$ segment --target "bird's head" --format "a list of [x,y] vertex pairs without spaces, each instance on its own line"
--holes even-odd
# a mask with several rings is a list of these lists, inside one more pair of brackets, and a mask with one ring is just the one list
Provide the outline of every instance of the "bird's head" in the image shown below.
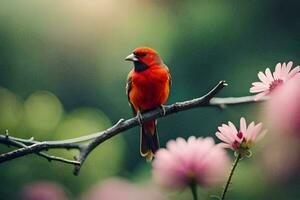
[[125,59],[125,60],[134,62],[135,71],[139,72],[144,70],[154,65],[158,65],[162,64],[162,61],[159,55],[154,49],[147,47],[139,47],[134,50],[132,54],[128,55]]

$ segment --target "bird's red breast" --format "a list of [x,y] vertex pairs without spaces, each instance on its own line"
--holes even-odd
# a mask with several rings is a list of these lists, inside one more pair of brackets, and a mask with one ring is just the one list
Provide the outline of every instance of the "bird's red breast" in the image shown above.
[[145,70],[137,73],[134,69],[130,72],[129,76],[132,80],[130,93],[129,94],[129,99],[133,106],[136,111],[139,110],[143,111],[144,110],[149,110],[157,107],[165,103],[169,95],[169,72],[167,68],[163,66],[154,65]]

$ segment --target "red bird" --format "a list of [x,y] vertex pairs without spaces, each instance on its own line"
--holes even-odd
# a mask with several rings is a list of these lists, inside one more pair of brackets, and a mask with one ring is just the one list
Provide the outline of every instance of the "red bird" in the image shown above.
[[[132,69],[128,75],[127,84],[126,88],[127,92],[128,100],[133,111],[135,115],[141,116],[139,115],[145,112],[156,108],[162,106],[166,101],[169,95],[170,88],[171,82],[171,78],[168,67],[164,64],[161,58],[157,52],[153,49],[146,47],[141,47],[135,49],[132,54],[126,57],[126,61],[132,61],[134,65],[134,69]],[[157,130],[157,120],[154,120],[143,123],[141,127],[140,144],[140,154],[144,157],[150,162],[153,158],[154,154],[159,148],[159,142]]]

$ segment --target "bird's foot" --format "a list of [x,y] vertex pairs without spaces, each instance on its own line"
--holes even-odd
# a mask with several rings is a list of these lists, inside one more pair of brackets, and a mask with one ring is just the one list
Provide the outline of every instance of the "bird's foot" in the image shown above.
[[140,126],[144,125],[143,124],[143,120],[142,115],[140,111],[138,111],[137,114],[137,118]]
[[166,114],[166,106],[164,105],[160,105],[162,117],[163,116],[167,115]]

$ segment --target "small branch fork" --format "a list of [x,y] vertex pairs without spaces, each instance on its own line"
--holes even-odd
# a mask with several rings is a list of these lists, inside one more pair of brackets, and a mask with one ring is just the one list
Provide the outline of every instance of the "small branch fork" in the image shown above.
[[[103,131],[72,139],[52,141],[37,141],[32,138],[28,139],[24,139],[10,136],[7,130],[4,135],[0,135],[0,143],[10,146],[16,147],[18,149],[0,155],[0,163],[2,163],[24,156],[31,154],[35,154],[44,158],[50,161],[57,161],[74,165],[75,167],[74,174],[78,175],[82,165],[91,152],[99,145],[105,141],[115,136],[120,133],[137,126],[139,126],[139,117],[134,117],[126,120],[121,119],[111,127]],[[142,121],[144,122],[160,118],[179,112],[199,107],[212,107],[223,108],[229,105],[233,105],[251,103],[255,102],[253,96],[218,98],[213,98],[227,85],[225,81],[220,81],[214,88],[205,95],[201,97],[187,101],[179,102],[169,105],[163,107],[164,112],[162,112],[162,108],[158,108],[143,114],[142,117]],[[79,151],[79,154],[72,160],[54,156],[52,156],[44,152],[50,149],[75,149]],[[267,100],[265,99],[267,98],[259,100],[262,101]]]

